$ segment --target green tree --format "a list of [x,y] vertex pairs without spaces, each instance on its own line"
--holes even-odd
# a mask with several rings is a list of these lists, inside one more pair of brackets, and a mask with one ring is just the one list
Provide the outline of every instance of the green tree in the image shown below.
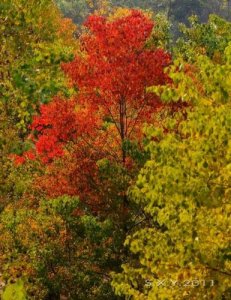
[[31,122],[32,116],[37,110],[40,104],[48,102],[51,97],[58,92],[65,92],[66,88],[65,78],[61,72],[60,63],[69,60],[73,51],[73,34],[75,27],[70,21],[61,18],[59,11],[51,0],[30,0],[26,1],[22,0],[3,0],[0,4],[0,41],[1,45],[0,52],[0,72],[1,76],[0,95],[1,100],[0,105],[0,163],[1,167],[0,176],[1,193],[0,196],[0,205],[10,199],[12,195],[13,186],[8,184],[9,174],[12,174],[12,167],[8,158],[9,154],[13,152],[19,154],[23,151],[28,150],[30,146],[28,143],[24,143],[24,139],[29,131],[28,126]]
[[180,27],[182,33],[182,37],[177,40],[175,52],[176,56],[181,56],[188,61],[193,62],[194,59],[196,59],[196,54],[205,54],[211,58],[218,63],[222,61],[224,57],[223,53],[228,44],[231,39],[231,23],[216,15],[210,15],[207,23],[199,23],[198,17],[194,16],[189,18],[190,24],[190,28],[182,24]]

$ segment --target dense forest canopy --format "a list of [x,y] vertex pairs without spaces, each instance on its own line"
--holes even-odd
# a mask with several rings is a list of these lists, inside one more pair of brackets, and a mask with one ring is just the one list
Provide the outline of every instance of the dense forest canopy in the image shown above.
[[4,300],[170,300],[231,299],[231,159],[231,25],[230,21],[231,1],[181,0],[146,1],[136,0],[2,0],[0,4],[0,254],[0,298]]
[[161,12],[166,14],[171,21],[181,22],[185,23],[190,16],[194,14],[198,15],[201,22],[207,22],[209,14],[214,13],[227,19],[230,20],[231,16],[231,0],[144,0],[76,0],[56,0],[57,5],[61,10],[65,16],[72,18],[76,23],[81,23],[87,15],[91,14],[95,10],[108,8],[109,10],[112,6],[116,7],[120,7],[139,8],[147,10],[151,10],[157,13]]

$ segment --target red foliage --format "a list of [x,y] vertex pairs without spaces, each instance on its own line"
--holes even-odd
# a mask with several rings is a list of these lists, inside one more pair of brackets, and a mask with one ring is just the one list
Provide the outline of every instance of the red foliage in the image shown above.
[[24,152],[23,155],[11,154],[9,155],[9,159],[10,159],[14,162],[15,166],[20,166],[24,164],[27,160],[35,160],[36,158],[35,154],[33,150],[31,150]]
[[[40,115],[34,118],[32,128],[35,132],[35,140],[36,152],[44,163],[49,163],[47,175],[39,182],[40,187],[48,191],[51,196],[56,196],[64,193],[69,194],[78,194],[82,198],[91,198],[91,202],[97,202],[96,191],[92,192],[98,183],[96,162],[103,157],[123,164],[126,169],[133,165],[122,147],[123,142],[127,139],[141,140],[142,135],[141,130],[143,122],[150,122],[152,114],[162,107],[158,97],[151,93],[146,93],[146,87],[153,85],[162,85],[168,80],[163,68],[170,63],[170,56],[163,49],[147,49],[146,43],[151,34],[154,23],[140,12],[133,10],[130,15],[110,22],[105,18],[94,15],[89,17],[85,25],[88,31],[80,37],[82,54],[76,56],[73,62],[63,64],[63,70],[69,76],[71,84],[79,90],[75,97],[69,101],[56,97],[50,104],[41,106]],[[52,163],[54,158],[61,158],[60,162]]]
[[24,164],[26,160],[24,157],[24,156],[17,155],[15,154],[11,154],[10,156],[9,154],[9,159],[10,159],[14,162],[15,166],[20,166]]
[[97,119],[91,109],[85,110],[77,111],[75,101],[71,100],[66,100],[55,97],[52,102],[46,105],[42,105],[40,111],[40,115],[35,117],[33,122],[31,128],[37,132],[38,138],[35,143],[37,154],[41,157],[43,162],[46,163],[51,162],[54,158],[63,156],[64,152],[63,149],[67,142],[74,141],[76,140],[76,138],[84,134],[88,134],[92,133],[92,127],[97,125]]
[[84,56],[76,56],[74,61],[63,65],[63,69],[69,76],[72,84],[80,90],[79,101],[94,106],[100,107],[103,114],[111,117],[117,128],[122,138],[130,137],[130,130],[135,127],[139,127],[140,121],[147,120],[154,111],[159,108],[160,104],[159,99],[152,94],[146,92],[146,87],[152,85],[165,84],[167,77],[163,70],[170,62],[170,57],[166,52],[161,49],[147,49],[145,46],[154,25],[152,21],[148,19],[139,11],[132,11],[130,16],[121,18],[112,22],[108,22],[105,18],[97,16],[91,16],[85,24],[90,31],[81,37],[81,43]]

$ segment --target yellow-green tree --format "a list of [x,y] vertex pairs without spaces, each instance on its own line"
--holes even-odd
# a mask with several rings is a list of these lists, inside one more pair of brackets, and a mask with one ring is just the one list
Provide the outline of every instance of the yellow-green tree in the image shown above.
[[120,274],[115,274],[112,284],[117,295],[125,295],[127,299],[196,299],[230,299],[231,269],[230,257],[231,209],[230,199],[231,191],[231,145],[230,141],[231,115],[230,99],[231,93],[231,42],[224,51],[224,59],[222,64],[218,64],[205,55],[198,56],[193,66],[186,64],[180,59],[176,61],[170,72],[173,82],[164,88],[152,88],[153,92],[160,94],[164,102],[183,102],[187,105],[185,109],[172,117],[161,118],[165,126],[164,131],[153,126],[145,129],[147,136],[147,149],[151,156],[139,174],[136,185],[131,189],[130,198],[141,207],[142,217],[137,220],[137,225],[127,238],[126,243],[131,252],[131,258],[122,267],[124,271]]

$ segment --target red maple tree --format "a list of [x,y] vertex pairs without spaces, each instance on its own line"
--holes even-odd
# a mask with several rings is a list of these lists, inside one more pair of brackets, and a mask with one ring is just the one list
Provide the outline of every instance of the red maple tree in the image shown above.
[[[122,144],[127,140],[134,140],[141,141],[142,135],[142,125],[151,121],[152,114],[161,109],[161,103],[158,97],[146,91],[146,87],[153,85],[160,85],[165,84],[168,78],[163,69],[170,63],[170,55],[161,49],[147,47],[146,43],[151,35],[154,23],[140,11],[132,10],[130,15],[111,21],[104,17],[94,15],[89,17],[85,25],[87,30],[80,38],[81,51],[72,62],[63,64],[63,70],[68,75],[71,84],[77,91],[75,96],[68,100],[56,97],[49,104],[41,106],[40,115],[35,117],[32,126],[35,133],[35,144],[37,154],[47,166],[48,172],[40,183],[47,190],[49,195],[56,196],[64,193],[71,194],[78,194],[82,198],[91,198],[91,202],[97,202],[98,192],[96,188],[100,181],[97,175],[97,161],[106,158],[126,167],[129,163],[129,157]],[[53,158],[60,158],[58,163]],[[63,164],[59,163],[63,158]]]

